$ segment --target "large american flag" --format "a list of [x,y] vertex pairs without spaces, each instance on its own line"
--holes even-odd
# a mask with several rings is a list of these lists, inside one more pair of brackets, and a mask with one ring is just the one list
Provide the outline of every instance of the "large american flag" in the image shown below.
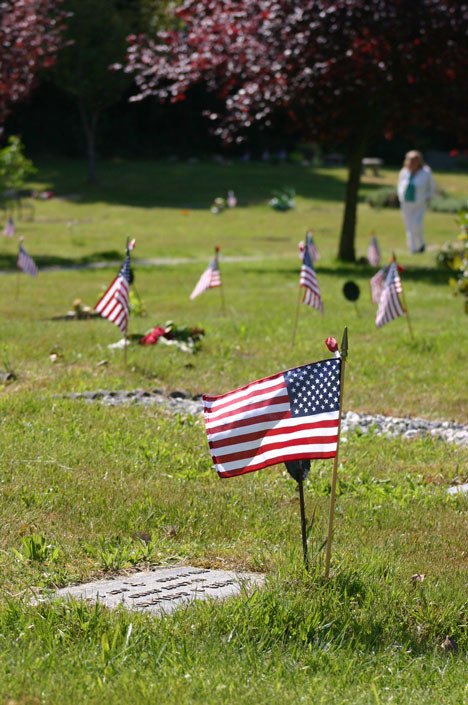
[[381,257],[380,250],[376,236],[372,236],[368,248],[367,257],[370,264],[372,266],[378,267],[380,265]]
[[295,368],[251,383],[239,389],[220,396],[203,395],[205,425],[212,458],[219,477],[231,477],[255,471],[275,464],[292,460],[335,457],[337,450],[340,419],[340,394],[341,358],[325,360]]
[[398,294],[403,292],[402,286],[396,262],[392,262],[388,269],[384,283],[380,299],[376,316],[376,326],[381,327],[387,323],[406,313],[400,301]]
[[131,277],[130,260],[130,253],[134,245],[133,239],[127,246],[127,250],[125,260],[117,276],[112,282],[104,294],[95,306],[95,310],[104,318],[111,321],[120,329],[123,334],[127,333],[129,314],[129,290]]
[[38,269],[34,261],[30,255],[26,251],[20,242],[18,253],[17,266],[21,271],[35,277],[38,273]]
[[208,289],[222,286],[218,260],[218,250],[216,250],[215,256],[201,276],[190,296],[190,300],[192,300]]
[[317,309],[323,313],[323,305],[321,297],[316,274],[314,270],[308,246],[304,248],[303,260],[300,275],[300,287],[305,288],[303,303]]
[[310,256],[313,263],[319,259],[320,257],[317,246],[314,241],[313,235],[313,231],[309,230],[306,234],[306,239],[305,244],[302,240],[298,246],[300,258],[303,260],[304,250],[306,246],[309,250]]

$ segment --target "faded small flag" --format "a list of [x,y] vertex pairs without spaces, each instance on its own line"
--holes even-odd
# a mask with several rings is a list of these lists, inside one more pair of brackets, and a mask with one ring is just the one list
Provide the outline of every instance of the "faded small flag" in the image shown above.
[[7,237],[14,237],[14,236],[16,232],[16,227],[14,221],[12,217],[9,217],[4,227],[3,231],[3,235]]
[[219,253],[219,248],[216,248],[215,256],[201,276],[190,296],[190,300],[194,299],[205,291],[211,288],[219,287],[222,285],[218,259]]
[[368,260],[370,265],[377,267],[380,265],[381,259],[381,255],[380,250],[376,236],[372,236],[369,245],[367,255]]
[[17,265],[18,269],[31,276],[35,276],[38,274],[38,270],[37,266],[32,258],[26,251],[23,247],[22,243],[20,243],[18,253]]

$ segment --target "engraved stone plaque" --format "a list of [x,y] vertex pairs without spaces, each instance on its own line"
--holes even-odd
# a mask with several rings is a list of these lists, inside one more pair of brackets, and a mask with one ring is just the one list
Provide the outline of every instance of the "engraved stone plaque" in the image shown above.
[[110,608],[121,604],[127,608],[159,613],[167,613],[188,602],[198,599],[224,599],[238,595],[244,589],[250,589],[263,583],[265,576],[255,573],[241,573],[232,571],[214,570],[188,566],[157,568],[151,571],[134,573],[105,580],[104,579],[80,585],[63,588],[55,592],[55,597],[70,598],[92,602],[99,602]]

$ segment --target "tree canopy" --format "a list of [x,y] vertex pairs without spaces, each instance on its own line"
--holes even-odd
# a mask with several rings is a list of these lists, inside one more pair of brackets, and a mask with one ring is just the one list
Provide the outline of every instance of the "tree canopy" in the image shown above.
[[1,0],[0,5],[0,125],[4,122],[12,105],[27,97],[36,81],[39,70],[53,66],[58,48],[61,46],[66,14],[61,10],[62,0]]
[[193,84],[203,82],[223,101],[223,113],[209,115],[217,134],[226,140],[239,140],[252,124],[259,123],[269,126],[286,117],[292,127],[306,138],[344,148],[348,154],[349,170],[345,209],[338,255],[343,260],[355,260],[354,248],[357,198],[362,159],[370,142],[378,136],[413,125],[446,125],[461,132],[467,97],[468,48],[466,42],[468,23],[468,4],[454,0],[305,0],[300,3],[292,0],[187,0],[174,10],[174,28],[152,35],[134,35],[129,38],[126,71],[134,75],[138,89],[137,100],[155,94],[162,100],[181,101]]

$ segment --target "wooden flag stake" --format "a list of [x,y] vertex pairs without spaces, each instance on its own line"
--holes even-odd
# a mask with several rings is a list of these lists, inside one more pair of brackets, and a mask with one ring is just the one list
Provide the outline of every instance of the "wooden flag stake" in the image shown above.
[[303,555],[305,569],[308,570],[309,566],[308,559],[307,532],[305,512],[304,492],[303,481],[303,473],[301,469],[298,481],[300,505],[301,527]]
[[[413,342],[415,339],[411,322],[404,292],[403,287],[402,288],[401,296],[403,305],[405,309],[405,314],[408,326],[410,337]],[[396,258],[395,253],[392,253],[393,260],[397,266],[398,268],[398,264]]]
[[325,578],[328,579],[329,575],[331,552],[331,547],[333,535],[333,526],[335,505],[339,447],[341,426],[342,406],[346,359],[348,352],[348,332],[346,326],[343,333],[340,352],[341,358],[340,391],[339,408],[339,416],[338,433],[336,453],[334,460],[332,475],[330,501],[328,534],[326,546],[325,571]]
[[298,324],[300,309],[301,297],[302,289],[300,285],[299,287],[298,296],[296,308],[295,322],[294,324],[292,342],[292,348],[294,348]]

